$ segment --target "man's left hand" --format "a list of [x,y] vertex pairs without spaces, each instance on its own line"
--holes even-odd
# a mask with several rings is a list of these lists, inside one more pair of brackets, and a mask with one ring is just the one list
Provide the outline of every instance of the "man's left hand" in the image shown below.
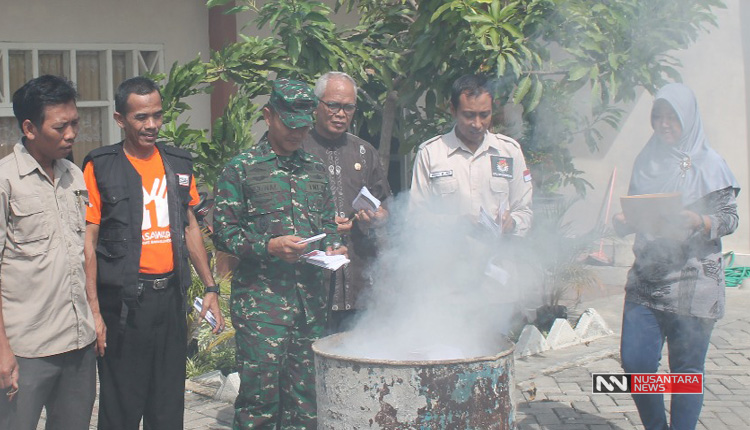
[[354,217],[357,221],[360,228],[365,231],[370,228],[374,227],[378,227],[384,224],[388,216],[387,210],[381,205],[375,212],[368,210],[360,210]]
[[219,306],[219,294],[215,293],[206,293],[203,298],[203,304],[200,316],[201,319],[205,318],[205,316],[208,310],[211,310],[215,318],[217,323],[212,331],[214,334],[218,334],[222,332],[225,328],[225,324],[221,310]]
[[326,255],[344,255],[348,257],[348,250],[346,246],[340,246],[335,248],[329,245],[326,249]]
[[511,233],[515,231],[516,225],[515,221],[511,215],[509,210],[503,214],[502,219],[502,233]]

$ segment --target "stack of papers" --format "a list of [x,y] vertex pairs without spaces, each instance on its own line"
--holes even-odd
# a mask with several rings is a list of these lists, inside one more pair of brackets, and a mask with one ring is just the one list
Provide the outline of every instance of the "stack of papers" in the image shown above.
[[358,195],[354,199],[352,204],[352,208],[357,211],[362,210],[369,210],[373,212],[377,211],[381,204],[380,200],[373,196],[365,186],[363,186]]
[[496,237],[500,237],[502,234],[502,230],[501,226],[497,223],[495,221],[483,207],[480,207],[479,224],[485,228]]
[[302,259],[311,264],[328,269],[333,271],[337,270],[344,265],[349,263],[350,261],[345,255],[326,255],[325,251],[315,250],[301,256]]

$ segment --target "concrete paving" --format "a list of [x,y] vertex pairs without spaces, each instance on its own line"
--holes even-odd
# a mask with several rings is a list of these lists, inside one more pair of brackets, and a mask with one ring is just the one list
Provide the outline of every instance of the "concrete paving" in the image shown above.
[[[643,429],[635,405],[628,394],[592,394],[591,374],[596,373],[623,372],[619,361],[619,337],[624,295],[619,286],[619,292],[585,302],[583,306],[596,308],[616,335],[592,341],[587,345],[579,345],[559,350],[551,350],[538,355],[516,360],[516,421],[518,430],[548,429],[553,430],[612,430]],[[750,429],[750,311],[750,288],[727,288],[727,311],[725,317],[718,321],[714,329],[706,363],[704,382],[704,404],[697,429]],[[667,372],[667,352],[665,348],[660,372]]]
[[[602,272],[605,285],[602,291],[587,295],[578,309],[595,308],[616,334],[601,339],[516,360],[514,400],[516,405],[516,422],[518,430],[618,430],[643,429],[634,404],[629,395],[592,394],[591,373],[622,372],[619,360],[619,337],[623,300],[624,270],[606,269]],[[717,430],[750,428],[750,310],[750,288],[727,288],[727,315],[715,325],[708,354],[704,382],[705,399],[698,429]],[[213,400],[210,396],[215,388],[200,386],[189,381],[186,393],[185,429],[203,429],[210,430],[231,429],[233,408],[230,403]],[[96,429],[96,405],[91,428]],[[662,362],[666,364],[666,349]],[[37,429],[44,429],[43,421]]]

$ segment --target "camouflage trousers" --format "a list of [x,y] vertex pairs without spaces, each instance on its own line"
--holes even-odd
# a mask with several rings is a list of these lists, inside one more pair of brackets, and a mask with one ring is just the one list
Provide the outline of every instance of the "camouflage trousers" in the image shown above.
[[235,402],[234,430],[257,429],[298,429],[312,430],[317,428],[316,411],[314,358],[311,346],[313,341],[322,336],[324,328],[323,324],[312,326],[305,323],[304,317],[298,318],[293,326],[278,325],[246,320],[232,314],[232,322],[236,330],[237,361],[240,377],[240,385],[239,394]]

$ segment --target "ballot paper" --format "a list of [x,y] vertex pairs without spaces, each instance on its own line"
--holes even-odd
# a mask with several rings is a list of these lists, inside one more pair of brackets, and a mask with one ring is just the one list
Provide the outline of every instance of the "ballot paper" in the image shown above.
[[500,225],[494,221],[494,220],[486,210],[482,207],[480,207],[479,224],[485,228],[490,232],[496,237],[500,237],[502,234],[502,229]]
[[315,242],[320,240],[326,237],[326,233],[322,233],[296,242],[296,244],[303,244]]
[[[211,325],[212,329],[216,327],[217,323],[216,319],[211,310],[208,310],[204,318]],[[200,313],[202,310],[203,303],[201,297],[196,297],[193,304],[194,308]]]
[[351,261],[344,255],[328,255],[323,251],[315,250],[301,256],[302,259],[311,264],[331,270],[335,271],[344,265],[349,263]]
[[363,186],[358,194],[355,198],[352,203],[352,208],[357,211],[362,210],[369,210],[375,212],[379,208],[381,204],[380,200],[373,196],[369,191],[366,186]]

